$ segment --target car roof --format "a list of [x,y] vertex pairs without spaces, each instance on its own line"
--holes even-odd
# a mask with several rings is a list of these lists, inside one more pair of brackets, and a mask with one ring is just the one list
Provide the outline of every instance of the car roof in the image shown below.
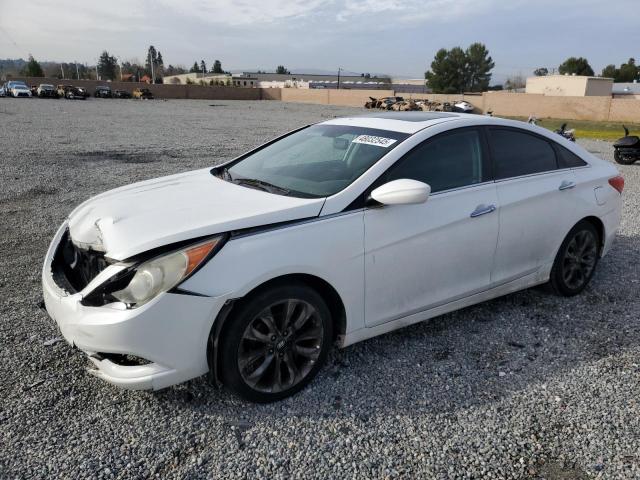
[[447,122],[460,121],[464,120],[465,124],[510,126],[527,130],[534,130],[539,128],[521,121],[505,119],[485,115],[445,112],[400,112],[380,111],[363,115],[336,118],[322,122],[322,124],[333,125],[344,125],[414,134],[428,127]]

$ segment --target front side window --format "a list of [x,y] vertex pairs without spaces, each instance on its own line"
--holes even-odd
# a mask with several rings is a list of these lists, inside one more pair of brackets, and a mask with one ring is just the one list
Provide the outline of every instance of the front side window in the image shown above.
[[490,128],[490,143],[494,164],[494,171],[496,180],[557,170],[556,154],[550,143],[544,139],[531,134],[510,129]]
[[404,133],[352,126],[332,125],[314,125],[287,136],[251,154],[222,170],[218,169],[213,172],[228,181],[281,194],[304,197],[321,197],[333,195],[348,186],[379,160],[409,136]]
[[487,181],[486,163],[484,158],[480,131],[474,129],[461,129],[428,140],[411,151],[394,166],[384,178],[385,182],[404,178],[416,180],[429,184],[432,192],[442,191],[471,185]]

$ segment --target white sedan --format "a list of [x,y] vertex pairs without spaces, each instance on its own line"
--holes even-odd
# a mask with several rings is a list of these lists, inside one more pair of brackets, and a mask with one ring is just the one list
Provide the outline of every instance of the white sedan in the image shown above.
[[591,280],[598,261],[611,247],[620,219],[623,180],[614,166],[557,135],[521,122],[454,113],[386,112],[365,116],[334,119],[295,130],[223,165],[138,183],[98,195],[76,208],[58,230],[46,256],[42,276],[46,308],[68,342],[85,352],[93,364],[89,372],[111,383],[131,389],[160,389],[210,372],[212,377],[246,399],[263,402],[281,399],[303,388],[318,373],[332,344],[341,347],[489,299],[548,282],[557,295],[578,295]]

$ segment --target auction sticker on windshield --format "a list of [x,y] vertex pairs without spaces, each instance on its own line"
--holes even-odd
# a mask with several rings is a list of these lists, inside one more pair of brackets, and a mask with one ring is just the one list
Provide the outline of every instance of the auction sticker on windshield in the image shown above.
[[366,135],[361,135],[353,139],[352,143],[357,143],[378,146],[382,147],[387,148],[397,142],[397,140],[378,136]]

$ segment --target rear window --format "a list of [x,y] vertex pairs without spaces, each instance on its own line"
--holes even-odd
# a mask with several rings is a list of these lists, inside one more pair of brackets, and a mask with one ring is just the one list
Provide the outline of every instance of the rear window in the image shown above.
[[558,144],[554,144],[558,158],[558,164],[559,168],[575,168],[580,167],[588,165],[583,159],[566,148]]
[[490,144],[493,158],[495,179],[502,179],[557,170],[557,164],[555,151],[549,142],[542,138],[528,133],[510,129],[490,128]]

